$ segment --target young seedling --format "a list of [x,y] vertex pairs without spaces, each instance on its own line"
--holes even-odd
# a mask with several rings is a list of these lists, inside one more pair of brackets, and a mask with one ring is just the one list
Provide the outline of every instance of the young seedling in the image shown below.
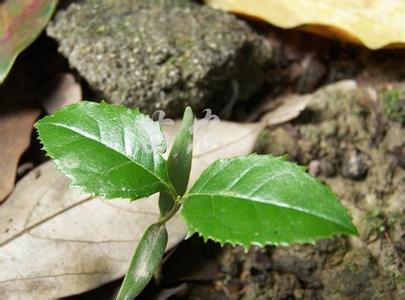
[[222,244],[228,243],[241,245],[247,249],[251,245],[287,245],[294,242],[311,242],[337,234],[358,234],[346,209],[340,204],[331,190],[306,172],[305,168],[289,162],[283,157],[274,157],[270,155],[251,155],[218,160],[205,170],[186,192],[192,161],[193,129],[194,115],[189,107],[185,111],[181,127],[166,161],[162,155],[166,150],[166,143],[158,123],[136,110],[104,103],[81,102],[64,108],[53,115],[45,117],[36,124],[40,139],[45,149],[61,171],[71,178],[73,186],[107,199],[126,198],[132,201],[160,192],[159,205],[161,218],[146,230],[135,251],[117,299],[133,299],[142,291],[158,268],[166,247],[168,235],[165,225],[179,210],[188,227],[188,236],[197,233],[205,239],[211,239]]

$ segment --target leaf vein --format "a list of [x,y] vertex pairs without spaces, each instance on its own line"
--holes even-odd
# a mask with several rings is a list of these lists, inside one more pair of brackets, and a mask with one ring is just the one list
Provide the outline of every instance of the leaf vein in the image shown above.
[[[329,217],[322,214],[317,214],[312,211],[295,206],[289,205],[277,199],[273,199],[272,202],[264,201],[261,199],[254,197],[247,197],[243,195],[235,194],[231,197],[241,200],[248,201],[254,201],[256,202],[274,206],[279,207],[290,209],[309,214],[310,215],[326,220],[339,225],[345,228],[348,228],[343,224],[342,224],[336,220],[332,219]],[[195,192],[188,194],[186,198],[190,198],[194,196],[217,197],[221,197],[228,198],[231,196],[228,194],[214,194],[216,195],[205,193],[193,193]]]
[[89,134],[85,131],[80,130],[79,128],[75,128],[75,130],[61,123],[48,123],[48,125],[50,125],[63,128],[77,134],[84,136],[84,137],[94,141],[95,142],[101,144],[112,151],[129,160],[150,174],[164,184],[167,189],[170,190],[170,189],[167,182],[153,172],[152,172],[142,165],[140,164],[136,161],[131,158],[124,155],[115,149],[106,144],[101,142],[101,136],[99,141],[96,136],[91,134]]

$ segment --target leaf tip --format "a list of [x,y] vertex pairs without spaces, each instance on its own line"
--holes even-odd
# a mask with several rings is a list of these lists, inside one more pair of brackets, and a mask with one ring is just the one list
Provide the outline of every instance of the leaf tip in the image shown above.
[[[344,234],[348,234],[354,236],[359,236],[359,233],[357,228],[352,222],[352,220],[350,220],[349,225],[350,226],[346,227],[347,231],[345,232],[344,233]],[[350,214],[349,217],[350,219]]]

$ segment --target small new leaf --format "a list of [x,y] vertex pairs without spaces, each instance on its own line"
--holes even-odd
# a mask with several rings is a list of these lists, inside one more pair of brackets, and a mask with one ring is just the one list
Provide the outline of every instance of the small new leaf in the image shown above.
[[182,196],[186,191],[190,173],[192,161],[193,135],[193,128],[194,116],[192,111],[190,107],[187,107],[184,113],[182,124],[181,128],[177,134],[171,150],[167,161],[169,177],[173,184],[178,194]]
[[[182,196],[185,192],[187,188],[192,163],[193,131],[194,116],[190,107],[187,107],[184,113],[181,127],[177,134],[169,155],[167,162],[168,175],[178,195]],[[162,215],[164,215],[174,206],[174,200],[171,195],[165,193],[161,193],[159,199],[159,207]]]
[[316,179],[307,174],[304,168],[287,161],[283,158],[266,155],[250,155],[229,159],[219,160],[206,169],[190,190],[184,197],[184,205],[181,213],[189,227],[189,234],[197,232],[206,239],[212,239],[221,243],[239,244],[247,248],[251,245],[257,245],[262,246],[266,244],[285,245],[295,242],[313,242],[317,239],[324,238],[337,234],[358,234],[345,208],[339,203],[331,190]]
[[51,156],[60,170],[72,179],[72,186],[80,187],[86,191],[108,198],[128,198],[133,200],[148,196],[157,192],[172,192],[173,188],[168,179],[166,162],[161,155],[166,151],[166,144],[159,125],[137,110],[133,110],[120,106],[83,101],[66,107],[51,116],[45,117],[36,124],[40,139],[49,156]]

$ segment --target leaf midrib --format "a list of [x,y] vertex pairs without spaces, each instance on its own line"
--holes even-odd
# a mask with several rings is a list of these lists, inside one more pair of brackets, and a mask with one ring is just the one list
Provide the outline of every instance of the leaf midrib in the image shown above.
[[150,174],[157,179],[166,186],[166,187],[170,192],[170,188],[168,184],[163,179],[159,177],[154,173],[149,170],[134,160],[123,154],[115,149],[112,148],[107,145],[96,139],[96,136],[90,135],[92,134],[87,135],[83,132],[80,132],[73,129],[63,124],[59,123],[46,123],[47,125],[51,125],[56,127],[60,127],[82,136],[85,138],[89,139],[104,146],[108,149],[116,153],[132,162],[136,165]]
[[233,198],[244,201],[252,201],[269,205],[277,207],[280,207],[290,209],[311,215],[321,219],[323,219],[336,224],[343,227],[352,232],[352,228],[346,226],[337,221],[323,215],[316,214],[310,211],[303,209],[299,207],[287,205],[284,203],[277,204],[269,202],[264,201],[259,198],[253,197],[246,197],[238,194],[234,194],[232,195],[220,193],[216,194],[202,193],[190,193],[188,194],[187,194],[183,197],[184,201],[187,201],[187,198],[191,198],[193,196],[203,196],[214,197]]

